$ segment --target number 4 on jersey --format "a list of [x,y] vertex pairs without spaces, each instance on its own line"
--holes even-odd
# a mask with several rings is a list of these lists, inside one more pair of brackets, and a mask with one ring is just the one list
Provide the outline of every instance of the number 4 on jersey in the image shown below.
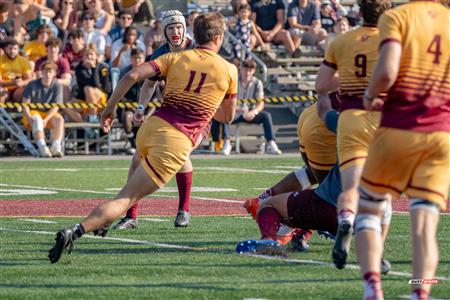
[[[203,86],[205,82],[207,75],[206,73],[201,73],[200,76],[200,80],[198,84],[198,85],[193,92],[196,93],[200,93]],[[190,77],[187,85],[183,91],[190,92],[193,82],[196,76],[196,71],[190,71]]]
[[440,62],[440,55],[442,54],[441,49],[441,36],[439,35],[435,35],[426,52],[434,55],[434,58],[433,63],[435,64],[439,64]]

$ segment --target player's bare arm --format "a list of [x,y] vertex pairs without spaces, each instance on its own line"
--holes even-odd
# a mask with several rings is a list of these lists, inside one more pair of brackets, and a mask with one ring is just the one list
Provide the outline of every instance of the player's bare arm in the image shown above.
[[214,116],[214,119],[222,123],[230,123],[234,120],[237,102],[237,98],[238,97],[234,96],[231,98],[228,97],[223,100],[221,104],[218,108]]
[[338,89],[338,85],[339,79],[338,75],[337,70],[326,65],[322,63],[320,66],[317,76],[315,84],[315,88],[317,93],[320,94],[324,94]]
[[318,99],[316,107],[317,111],[317,113],[322,120],[324,123],[326,118],[327,113],[333,110],[332,104],[327,92],[323,94],[318,94]]
[[402,53],[401,44],[396,42],[388,42],[381,46],[379,59],[375,68],[372,79],[369,84],[364,96],[364,105],[367,110],[380,110],[383,105],[384,101],[377,97],[380,93],[389,89],[394,83],[397,77],[399,70],[401,54]]
[[115,116],[115,112],[117,104],[124,96],[129,89],[136,83],[147,78],[157,75],[150,63],[144,63],[129,71],[125,76],[121,78],[111,96],[108,101],[107,105],[104,110],[101,116],[101,126],[105,133],[109,132],[110,129]]

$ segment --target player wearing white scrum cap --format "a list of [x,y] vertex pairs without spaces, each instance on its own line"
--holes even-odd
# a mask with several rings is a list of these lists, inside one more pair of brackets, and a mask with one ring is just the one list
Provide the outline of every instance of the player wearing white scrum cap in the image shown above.
[[[185,38],[186,30],[186,25],[185,18],[181,12],[177,10],[169,10],[164,13],[161,22],[161,26],[163,30],[166,39],[172,46],[178,47],[182,44]],[[174,24],[174,28],[168,32],[168,27]]]

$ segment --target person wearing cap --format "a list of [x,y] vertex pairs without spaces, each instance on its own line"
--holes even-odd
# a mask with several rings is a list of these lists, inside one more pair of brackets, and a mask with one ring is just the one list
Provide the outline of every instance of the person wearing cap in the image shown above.
[[[173,52],[179,52],[183,50],[192,49],[195,47],[194,42],[190,38],[186,36],[186,24],[184,16],[177,10],[170,10],[165,13],[161,20],[161,26],[167,42],[161,46],[150,56],[148,60],[153,60],[165,54]],[[176,179],[179,192],[179,208],[175,222],[175,227],[184,227],[188,226],[190,218],[189,210],[190,194],[192,183],[193,168],[189,157],[176,175]],[[149,80],[147,79],[144,83],[139,94],[139,106],[133,117],[134,123],[140,125],[144,120],[144,113],[148,103],[154,92],[156,84],[164,79],[157,75]],[[113,228],[120,229],[136,228],[137,224],[137,211],[138,205],[134,204],[127,212],[125,216]],[[131,176],[134,170],[139,166],[140,157],[135,153],[130,168],[129,175]]]
[[[23,106],[23,116],[22,120],[26,129],[31,130],[39,150],[41,157],[62,157],[61,143],[63,138],[64,130],[64,119],[59,113],[59,107],[54,107],[47,111],[46,109],[36,109],[30,110],[28,106]],[[32,81],[27,85],[23,94],[22,104],[38,103],[57,104],[63,103],[63,87],[56,79],[57,65],[51,61],[46,61],[42,66],[42,77]],[[52,139],[50,150],[46,144],[44,130],[46,128],[51,129],[51,135]]]

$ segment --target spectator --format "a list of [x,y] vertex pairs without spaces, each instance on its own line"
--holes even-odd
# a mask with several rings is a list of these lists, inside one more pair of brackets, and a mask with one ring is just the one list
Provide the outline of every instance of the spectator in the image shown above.
[[252,0],[252,20],[256,23],[258,31],[264,43],[283,44],[289,55],[296,57],[300,55],[300,50],[296,51],[299,45],[298,40],[293,39],[289,33],[289,32],[283,29],[285,21],[285,8],[283,0],[275,0],[271,1],[261,0]]
[[[136,137],[137,131],[139,127],[134,127],[132,121],[135,110],[133,106],[129,108],[119,108],[117,112],[118,118],[122,125],[129,141],[130,141],[131,147],[127,152],[129,154],[134,154],[136,151]],[[120,78],[122,77],[129,71],[133,68],[144,63],[145,59],[144,51],[138,48],[131,49],[131,65],[121,70]],[[122,102],[136,102],[139,97],[140,90],[143,82],[140,82],[131,87],[125,95]]]
[[348,12],[346,8],[341,5],[340,0],[331,0],[331,5],[336,19],[344,17],[348,15]]
[[339,35],[344,33],[350,30],[349,22],[347,18],[343,17],[335,21],[335,23],[333,27],[333,32],[327,35],[327,37],[324,44],[323,45],[323,49],[325,53],[334,38]]
[[10,8],[11,7],[9,3],[1,2],[0,5],[0,41],[6,40],[7,38],[12,36],[14,32],[14,24],[13,20],[9,14]]
[[61,42],[57,37],[52,37],[46,42],[45,47],[46,45],[47,56],[43,57],[36,61],[35,71],[37,79],[42,77],[42,68],[45,62],[49,61],[54,63],[57,67],[56,76],[56,81],[64,87],[69,87],[71,83],[71,78],[70,65],[66,58],[65,58],[60,55],[61,46]]
[[102,6],[102,1],[98,0],[83,0],[83,11],[87,11],[91,13],[95,18],[95,22],[94,27],[105,37],[111,29],[114,23],[114,15],[104,10]]
[[152,2],[149,0],[120,0],[118,1],[120,9],[128,9],[132,11],[135,15],[135,23],[140,24],[150,24],[151,20],[155,20],[154,8]]
[[164,34],[162,30],[161,25],[162,14],[158,14],[158,16],[156,20],[155,19],[154,27],[145,34],[144,38],[144,42],[146,49],[146,56],[150,55],[165,42],[165,39]]
[[[239,72],[238,99],[255,99],[259,102],[255,105],[251,105],[247,103],[242,103],[238,105],[235,119],[232,124],[242,123],[253,124],[262,124],[264,129],[264,135],[267,142],[267,153],[272,154],[280,154],[282,153],[275,142],[275,137],[273,131],[273,125],[271,115],[267,112],[263,111],[264,107],[264,90],[262,81],[254,77],[256,69],[256,63],[251,60],[246,60],[241,65]],[[222,154],[229,155],[231,151],[231,146],[229,138],[229,125],[224,124],[222,128],[222,133],[223,143]],[[219,139],[219,129],[220,123],[214,120],[213,121],[211,131],[213,142],[217,142]]]
[[197,17],[200,13],[197,11],[191,11],[193,12],[189,13],[187,21],[188,25],[186,29],[186,35],[189,39],[193,40],[194,38],[193,30],[194,26],[194,22]]
[[[63,138],[64,128],[64,118],[58,113],[59,107],[52,108],[48,111],[38,110],[30,110],[26,105],[23,109],[23,125],[29,130],[31,129],[34,138],[42,157],[62,157],[61,143]],[[42,78],[32,81],[27,85],[23,94],[23,98],[22,103],[26,104],[33,103],[38,103],[59,104],[63,103],[63,92],[62,87],[55,78],[57,67],[55,63],[48,61],[42,65]],[[46,146],[44,130],[46,128],[51,129],[52,144],[50,149]]]
[[[133,24],[133,14],[129,11],[125,10],[121,10],[119,13],[118,23],[113,27],[106,37],[106,42],[105,55],[108,60],[112,59],[111,58],[111,48],[113,43],[118,40],[123,39],[125,29]],[[138,32],[138,38],[142,37],[141,36],[140,32]]]
[[23,50],[24,56],[28,58],[31,62],[30,63],[31,67],[34,68],[34,63],[40,58],[47,55],[47,52],[45,44],[51,35],[52,34],[49,26],[44,24],[38,27],[36,31],[37,39],[25,43]]
[[20,43],[22,43],[24,39],[24,34],[28,33],[32,39],[35,38],[35,32],[38,27],[46,22],[43,18],[44,17],[51,19],[55,16],[55,12],[47,7],[36,3],[29,4],[29,2],[22,0],[14,0],[14,10],[17,15],[14,16],[14,38]]
[[233,15],[238,15],[240,8],[243,5],[250,4],[248,0],[232,0],[231,3],[232,8],[233,12]]
[[64,33],[70,30],[78,28],[78,20],[76,7],[75,0],[61,0],[59,2],[57,10],[55,10],[56,14],[54,21],[55,24],[59,30],[58,38],[64,39],[65,37]]
[[334,26],[335,20],[332,14],[333,10],[331,6],[330,2],[328,2],[324,1],[321,6],[320,16],[321,18],[321,24],[322,28],[326,30],[327,34],[332,32]]
[[[111,82],[108,65],[98,62],[97,50],[94,44],[90,44],[85,48],[82,63],[78,65],[75,71],[78,91],[76,95],[78,102],[97,105],[103,105],[106,103],[108,95],[111,91]],[[88,122],[98,122],[97,108],[91,108],[82,112],[88,114],[87,118]],[[80,113],[74,110],[67,109],[66,112],[73,121],[78,122],[83,122],[83,118],[81,117]]]
[[84,37],[82,30],[78,29],[74,29],[69,32],[68,37],[68,42],[65,47],[62,55],[68,60],[71,70],[71,72],[74,76],[74,71],[78,64],[82,61],[83,55],[83,50],[85,46]]
[[10,38],[5,43],[5,53],[0,58],[0,73],[1,77],[0,84],[0,103],[5,103],[6,101],[19,102],[22,100],[22,95],[25,87],[32,78],[32,74],[30,66],[27,60],[23,56],[19,55],[19,43],[15,40]]
[[85,45],[93,44],[96,45],[97,59],[100,63],[104,61],[105,47],[105,36],[101,32],[94,28],[95,19],[95,15],[90,11],[86,11],[82,13],[82,30],[84,38]]
[[138,40],[138,32],[136,28],[132,26],[126,28],[123,38],[115,41],[112,46],[112,58],[111,56],[112,64],[111,62],[112,67],[124,68],[131,64],[131,50],[136,48],[140,49],[145,52],[145,46],[142,41]]
[[320,7],[315,2],[308,0],[296,0],[290,4],[288,8],[288,20],[289,30],[294,40],[298,40],[305,45],[318,45],[320,41],[324,40],[327,34],[325,30],[321,28]]
[[[265,51],[268,47],[264,42],[258,32],[254,23],[250,18],[251,12],[251,8],[249,4],[245,4],[240,6],[239,10],[237,24],[236,22],[235,37],[241,42],[245,48],[252,50],[258,42]],[[245,56],[241,45],[237,43],[234,46],[234,63],[238,66],[240,62],[245,60]]]

